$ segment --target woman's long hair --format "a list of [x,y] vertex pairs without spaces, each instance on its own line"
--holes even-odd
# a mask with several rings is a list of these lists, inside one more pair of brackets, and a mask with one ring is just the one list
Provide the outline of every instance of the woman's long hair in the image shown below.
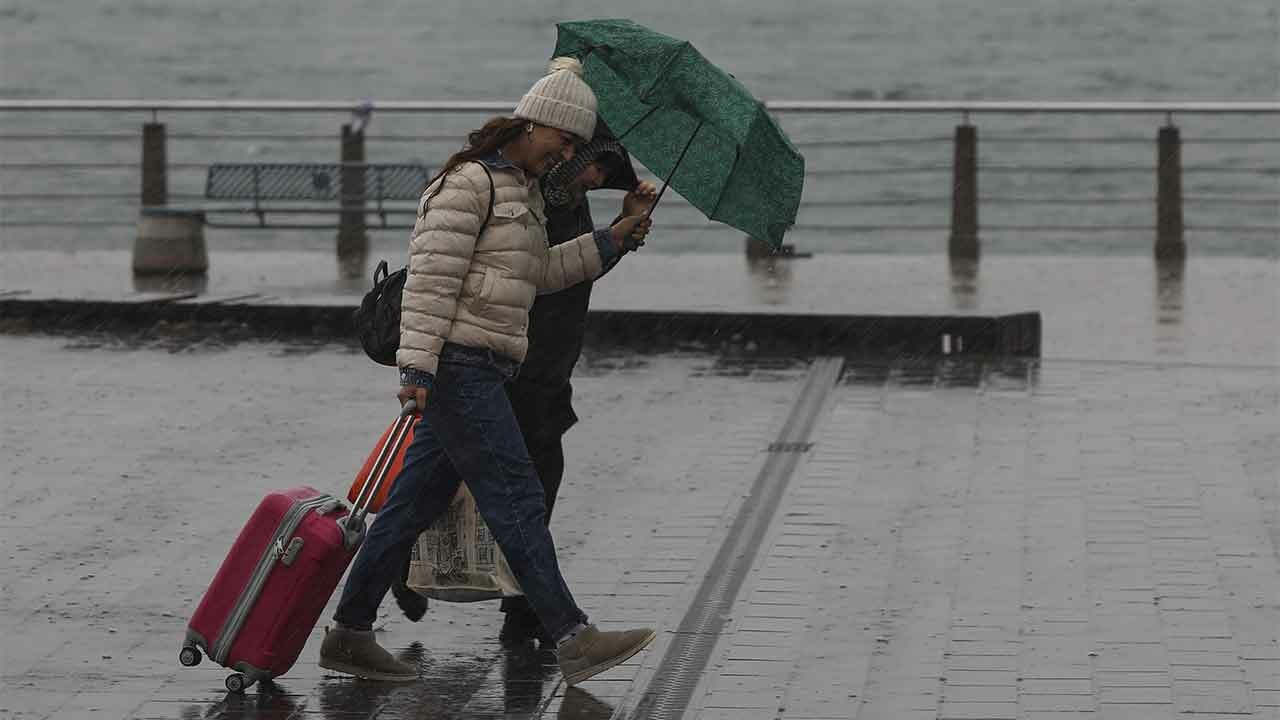
[[[468,134],[466,145],[448,159],[440,171],[428,184],[428,187],[459,166],[467,162],[474,161],[491,154],[510,142],[516,139],[530,121],[512,117],[495,117],[487,122],[484,126]],[[439,192],[444,183],[442,183],[433,191],[432,196]]]

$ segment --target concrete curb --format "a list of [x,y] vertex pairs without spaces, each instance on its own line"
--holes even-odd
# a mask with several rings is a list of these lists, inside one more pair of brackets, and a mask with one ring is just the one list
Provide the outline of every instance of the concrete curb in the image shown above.
[[[968,355],[1039,357],[1041,345],[1041,317],[1038,311],[997,316],[934,315],[847,315],[594,310],[588,313],[586,340],[590,345],[655,351],[691,348],[808,355],[833,354],[852,356],[911,355],[915,356]],[[305,337],[317,339],[353,339],[353,305],[296,303],[236,298],[221,300],[186,293],[121,300],[0,298],[0,323],[9,328],[39,331],[128,331],[149,328],[162,323],[200,324],[202,330],[215,335],[227,330],[273,337]]]

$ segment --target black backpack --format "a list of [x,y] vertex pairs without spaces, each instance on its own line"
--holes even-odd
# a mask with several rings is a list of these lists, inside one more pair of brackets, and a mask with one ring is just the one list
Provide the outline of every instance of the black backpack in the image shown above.
[[[365,294],[360,306],[354,313],[354,325],[362,346],[367,355],[377,363],[390,366],[397,366],[396,355],[399,345],[402,294],[407,277],[407,266],[389,274],[386,260],[381,260],[374,271],[372,289]],[[488,211],[477,236],[483,233],[493,214],[495,189],[492,176],[487,166],[480,163],[489,179],[490,191]]]

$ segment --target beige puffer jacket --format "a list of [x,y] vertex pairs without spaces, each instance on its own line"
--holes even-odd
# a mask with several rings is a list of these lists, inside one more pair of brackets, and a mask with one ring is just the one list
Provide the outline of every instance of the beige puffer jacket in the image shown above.
[[[490,187],[484,168],[476,162],[465,163],[429,187],[421,198],[409,248],[409,272],[403,289],[398,367],[436,374],[440,352],[445,342],[489,350],[517,361],[523,361],[527,348],[528,311],[539,290],[558,290],[601,275],[602,258],[592,233],[549,248],[545,228],[544,202],[536,179],[511,165],[490,165],[494,190],[493,213],[480,238],[476,236],[488,212]],[[444,185],[433,198],[432,193],[440,182]]]

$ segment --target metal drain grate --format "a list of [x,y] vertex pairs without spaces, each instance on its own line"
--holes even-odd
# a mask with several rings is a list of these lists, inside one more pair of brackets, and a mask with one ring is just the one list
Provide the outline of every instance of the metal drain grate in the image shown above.
[[769,446],[770,453],[731,527],[689,609],[676,630],[675,637],[629,718],[633,720],[677,720],[684,715],[743,583],[801,455],[813,446],[808,439],[830,392],[839,379],[843,363],[841,358],[821,358],[813,363],[795,404],[777,440]]

